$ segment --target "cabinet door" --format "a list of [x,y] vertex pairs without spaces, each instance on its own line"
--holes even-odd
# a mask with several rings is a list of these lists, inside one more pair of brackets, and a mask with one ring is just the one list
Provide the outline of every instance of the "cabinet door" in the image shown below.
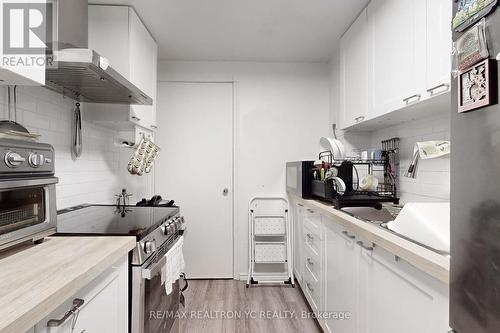
[[[69,299],[60,306],[51,314],[45,319],[35,326],[35,332],[40,333],[93,332],[122,333],[128,331],[128,262],[127,258],[123,258],[99,277]],[[74,316],[72,316],[56,327],[48,327],[47,324],[51,319],[62,319],[65,313],[74,307],[73,300],[81,298],[84,302],[81,306],[75,321],[74,331],[72,328]]]
[[302,270],[303,258],[302,260],[303,248],[302,231],[303,204],[296,202],[294,199],[292,202],[292,212],[293,234],[293,267],[296,280],[300,285],[302,282]]
[[341,90],[340,94],[341,98],[341,111],[340,120],[342,128],[346,128],[364,120],[367,116],[370,100],[369,95],[371,90],[369,76],[369,65],[368,50],[369,44],[368,39],[369,35],[368,32],[367,11],[365,9],[342,37],[340,43],[340,56],[341,68],[340,72]]
[[325,220],[325,241],[326,249],[325,254],[326,286],[325,311],[333,314],[338,313],[337,317],[327,319],[325,325],[330,333],[358,333],[357,322],[359,315],[357,310],[358,306],[357,301],[357,283],[358,275],[357,248],[356,241],[353,234],[344,229],[334,221],[330,220]]
[[88,18],[88,44],[90,48],[95,50],[110,61],[111,67],[127,79],[130,77],[129,54],[129,7],[123,6],[89,5]]
[[360,272],[359,300],[360,308],[359,316],[362,320],[359,332],[370,333],[397,333],[401,332],[412,333],[440,333],[448,331],[448,289],[446,285],[411,266],[402,260],[398,260],[390,253],[378,247],[371,251],[359,247],[358,253]]
[[425,76],[425,62],[422,68],[417,68],[425,59],[425,15],[423,18],[421,13],[425,14],[425,3],[420,0],[372,0],[368,6],[368,17],[371,34],[370,40],[372,44],[370,48],[372,89],[372,104],[370,119],[401,108],[407,105],[418,101],[422,92]]
[[156,106],[157,84],[157,55],[158,49],[155,41],[146,28],[133,9],[129,9],[130,25],[129,29],[130,33],[130,81],[145,93],[153,99],[153,106],[141,106],[135,105],[131,106],[131,120],[141,126],[148,129],[155,129],[156,123]]
[[450,25],[452,17],[452,2],[448,0],[427,0],[427,67],[427,75],[426,90],[429,97],[449,90],[450,86],[451,58],[451,51],[452,39]]
[[145,93],[150,96],[153,94],[153,78],[152,76],[155,71],[156,47],[156,43],[138,16],[131,7],[129,10],[129,43],[130,65],[130,81]]

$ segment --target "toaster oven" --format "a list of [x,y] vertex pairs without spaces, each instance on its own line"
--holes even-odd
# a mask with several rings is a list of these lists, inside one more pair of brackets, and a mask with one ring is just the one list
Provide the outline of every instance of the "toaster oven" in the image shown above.
[[50,145],[27,141],[0,139],[0,250],[25,241],[39,241],[51,234],[55,233],[57,213],[56,204],[56,185],[58,180],[54,175],[54,150]]

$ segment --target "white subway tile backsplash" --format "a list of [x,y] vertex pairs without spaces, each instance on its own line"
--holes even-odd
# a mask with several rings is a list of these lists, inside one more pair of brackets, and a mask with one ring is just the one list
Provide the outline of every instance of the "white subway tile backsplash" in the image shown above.
[[[74,159],[71,153],[72,118],[75,107],[75,101],[41,87],[17,87],[17,120],[30,131],[41,135],[39,142],[45,142],[53,145],[55,149],[56,169],[56,176],[60,178],[57,187],[57,205],[58,209],[83,203],[114,203],[115,195],[125,188],[136,194],[130,202],[152,195],[152,176],[148,175],[140,177],[129,175],[126,170],[125,158],[120,155],[128,156],[133,151],[121,152],[122,148],[118,148],[114,144],[115,131],[98,126],[85,120],[85,104],[81,105],[83,122],[83,152],[80,158]],[[0,119],[8,119],[6,100],[6,87],[0,87]]]
[[450,140],[450,120],[448,116],[442,114],[435,117],[414,121],[407,122],[402,124],[385,128],[369,133],[340,133],[340,137],[346,145],[350,155],[354,151],[359,151],[372,149],[376,147],[380,148],[382,140],[388,139],[394,137],[400,137],[399,195],[402,204],[412,201],[428,202],[431,201],[449,201],[450,191],[450,158],[447,156],[441,158],[428,160],[420,160],[416,179],[410,179],[403,176],[404,173],[413,157],[414,147],[415,143],[419,141],[438,140]]

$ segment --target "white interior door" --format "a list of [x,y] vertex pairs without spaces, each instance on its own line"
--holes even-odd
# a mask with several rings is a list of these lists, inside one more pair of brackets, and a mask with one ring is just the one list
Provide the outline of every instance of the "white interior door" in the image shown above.
[[186,220],[187,231],[185,235],[184,252],[186,267],[186,273],[189,278],[233,278],[233,190],[232,186],[233,170],[233,88],[231,83],[198,83],[160,82],[158,86],[158,105],[156,142],[161,149],[155,168],[155,192],[175,200]]

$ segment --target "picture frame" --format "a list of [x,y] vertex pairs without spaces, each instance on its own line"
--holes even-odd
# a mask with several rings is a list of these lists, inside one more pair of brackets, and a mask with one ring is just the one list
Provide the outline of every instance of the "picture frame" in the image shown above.
[[487,59],[472,66],[466,70],[460,72],[458,79],[458,112],[461,113],[470,111],[485,107],[496,103],[496,93],[497,85],[495,77],[496,77],[496,62],[492,59]]

